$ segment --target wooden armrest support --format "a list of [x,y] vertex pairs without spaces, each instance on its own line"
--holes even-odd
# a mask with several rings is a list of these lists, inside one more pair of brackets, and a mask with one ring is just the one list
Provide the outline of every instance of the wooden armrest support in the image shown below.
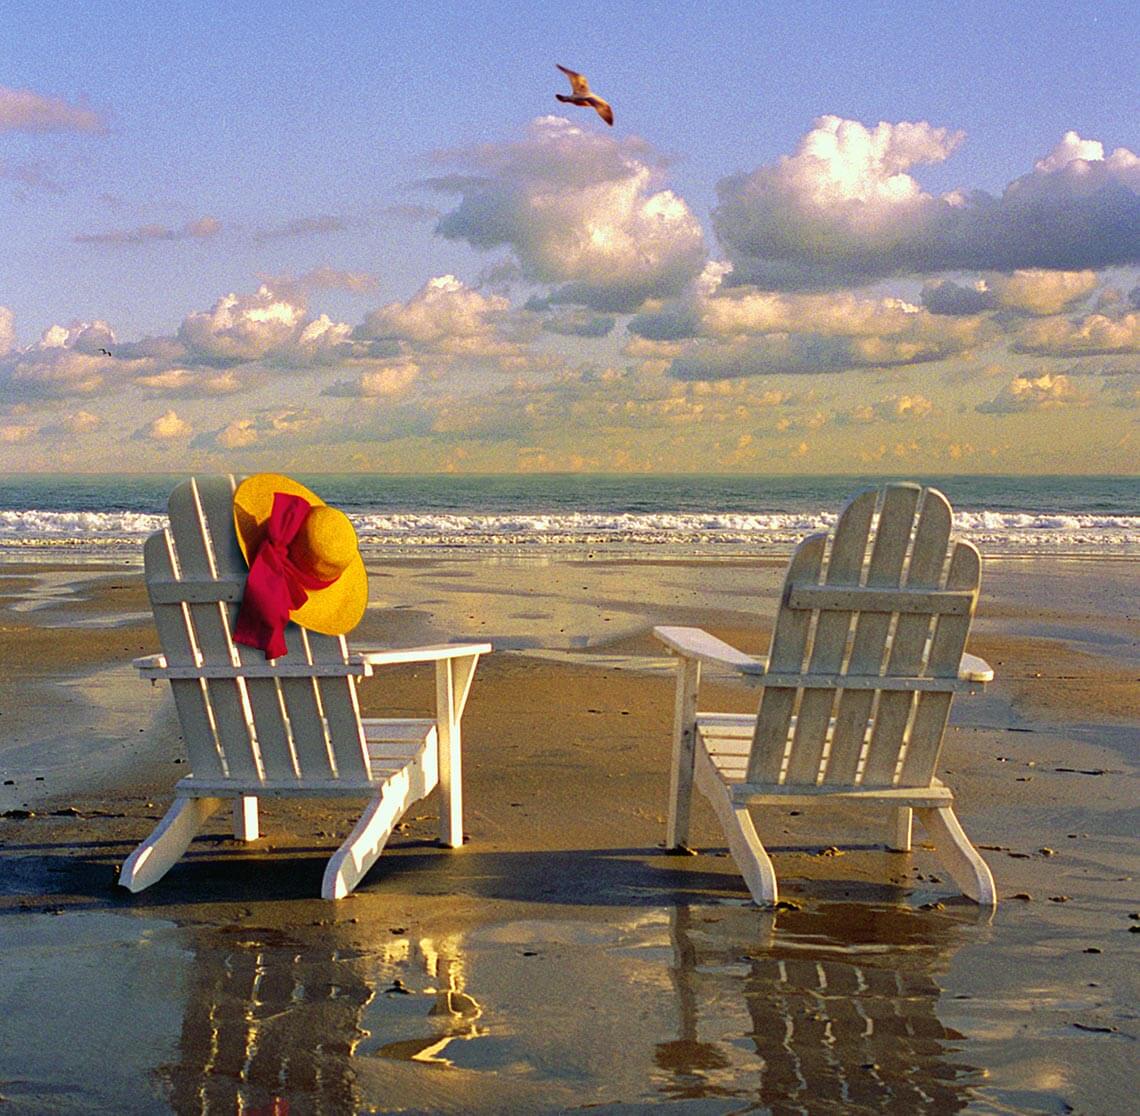
[[960,662],[958,676],[962,680],[979,683],[991,682],[994,677],[994,671],[984,659],[971,654],[963,654]]
[[654,628],[654,635],[674,653],[684,658],[692,658],[708,664],[720,666],[747,675],[764,675],[767,661],[746,654],[701,629],[688,627],[659,626]]

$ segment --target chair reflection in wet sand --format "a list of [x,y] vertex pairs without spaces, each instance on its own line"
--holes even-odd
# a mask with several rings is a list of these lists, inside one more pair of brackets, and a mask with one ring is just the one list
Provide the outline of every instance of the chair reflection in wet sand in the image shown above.
[[[375,1099],[369,1097],[360,1061],[370,1054],[393,1059],[446,1063],[442,1053],[449,1042],[485,1033],[476,1023],[482,1012],[478,1002],[463,990],[465,977],[458,934],[440,940],[395,938],[380,948],[335,938],[321,948],[268,929],[205,930],[197,942],[181,1032],[179,1061],[158,1071],[172,1112],[250,1116],[280,1112],[340,1116],[368,1109]],[[423,1035],[370,1048],[373,1027],[387,1014],[380,1002],[416,993],[391,975],[394,969],[408,971],[417,955],[435,988],[432,1006],[416,1013],[413,1027]],[[390,1016],[384,1022],[399,1028],[401,1021]]]
[[[732,912],[718,911],[710,924],[684,906],[673,912],[674,981],[679,1007],[679,1037],[657,1047],[656,1064],[668,1075],[662,1091],[673,1098],[746,1097],[773,1114],[868,1111],[896,1113],[952,1113],[967,1107],[972,1068],[951,1059],[961,1035],[944,1025],[935,1013],[942,992],[934,976],[947,967],[956,948],[952,927],[913,913],[851,904],[824,913],[793,911],[779,913],[779,931],[757,944],[755,923],[731,929]],[[746,1018],[738,1014],[740,1001],[724,993],[727,982],[738,983]],[[742,1053],[741,1036],[753,1045],[756,1061]],[[719,1037],[721,1041],[701,1041],[701,1033]]]

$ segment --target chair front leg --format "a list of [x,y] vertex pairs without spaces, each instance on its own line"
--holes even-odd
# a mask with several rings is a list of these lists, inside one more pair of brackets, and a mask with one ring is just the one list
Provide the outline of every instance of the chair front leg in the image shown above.
[[696,735],[696,717],[701,665],[696,658],[682,658],[678,664],[675,698],[672,757],[666,842],[666,849],[676,849],[688,842],[691,805]]
[[446,847],[459,848],[463,842],[462,759],[460,724],[479,655],[475,654],[436,660],[436,716],[440,802],[440,843]]

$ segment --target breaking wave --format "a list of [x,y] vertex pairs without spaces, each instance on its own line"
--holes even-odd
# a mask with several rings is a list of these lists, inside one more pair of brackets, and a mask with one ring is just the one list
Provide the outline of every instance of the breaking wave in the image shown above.
[[[591,512],[587,511],[479,513],[433,511],[386,513],[369,511],[350,513],[364,548],[380,550],[434,547],[490,547],[555,548],[571,546],[662,547],[713,553],[735,550],[764,552],[787,551],[806,535],[831,528],[837,516],[829,512],[786,512],[755,514],[708,512]],[[1140,516],[998,511],[966,511],[955,514],[955,531],[989,552],[1140,554]],[[11,548],[75,548],[94,550],[133,548],[166,521],[164,516],[136,511],[80,511],[0,510],[0,546]]]

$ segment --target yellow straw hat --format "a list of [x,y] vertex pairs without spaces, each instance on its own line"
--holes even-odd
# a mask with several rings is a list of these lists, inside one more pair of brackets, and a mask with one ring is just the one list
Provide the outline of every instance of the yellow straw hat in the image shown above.
[[367,603],[367,577],[354,528],[344,513],[328,505],[303,485],[281,474],[263,473],[247,477],[235,490],[233,502],[234,524],[239,545],[248,565],[252,563],[265,537],[276,494],[283,493],[305,499],[311,509],[289,547],[289,559],[313,578],[332,583],[323,588],[309,590],[307,600],[288,617],[308,630],[329,635],[341,635],[353,629],[360,621]]

